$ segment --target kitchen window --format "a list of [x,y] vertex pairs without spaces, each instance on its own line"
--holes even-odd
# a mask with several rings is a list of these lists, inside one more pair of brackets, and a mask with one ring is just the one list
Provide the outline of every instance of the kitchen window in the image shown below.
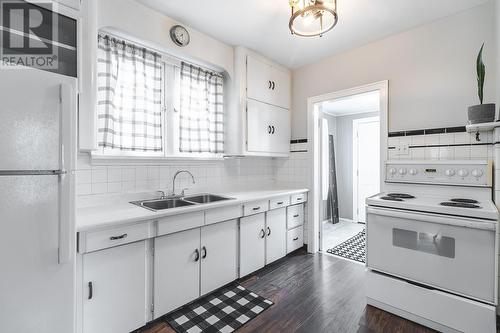
[[166,157],[222,157],[224,150],[224,77],[221,73],[179,60],[127,41],[104,34],[98,34],[98,89],[97,94],[98,140],[99,152],[92,154],[96,156],[143,157],[161,158]]

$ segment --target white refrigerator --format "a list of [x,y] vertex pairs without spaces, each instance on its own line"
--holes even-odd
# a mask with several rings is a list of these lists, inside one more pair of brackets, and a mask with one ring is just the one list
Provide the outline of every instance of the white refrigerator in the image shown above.
[[74,183],[76,159],[76,79],[34,69],[0,69],[0,332],[6,333],[25,332],[50,333],[74,333],[75,319],[75,250]]

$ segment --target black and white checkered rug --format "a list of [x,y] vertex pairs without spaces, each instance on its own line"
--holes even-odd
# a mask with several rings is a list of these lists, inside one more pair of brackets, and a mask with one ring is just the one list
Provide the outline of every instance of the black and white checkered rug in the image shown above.
[[173,329],[178,333],[217,332],[233,332],[247,322],[254,318],[272,305],[272,302],[238,285],[233,285],[218,290],[163,317]]
[[364,229],[357,234],[346,241],[338,245],[331,249],[327,249],[327,253],[341,257],[358,262],[365,263],[365,252],[366,234],[366,230]]

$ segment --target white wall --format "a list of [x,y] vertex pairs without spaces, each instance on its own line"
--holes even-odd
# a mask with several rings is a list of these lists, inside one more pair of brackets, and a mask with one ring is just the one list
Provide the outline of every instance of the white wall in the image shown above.
[[476,88],[475,59],[482,42],[486,43],[484,59],[488,69],[486,81],[485,102],[493,101],[495,97],[495,59],[493,2],[390,37],[293,71],[292,138],[307,138],[307,98],[323,94],[383,80],[389,80],[389,131],[455,126],[463,126],[466,121],[468,106],[478,103]]
[[191,28],[187,27],[191,37],[191,41],[188,46],[181,48],[175,45],[171,40],[169,33],[170,28],[174,25],[179,23],[163,14],[138,3],[133,0],[98,0],[98,28],[109,27],[115,28],[127,33],[141,40],[153,43],[160,47],[166,52],[178,56],[190,58],[195,61],[200,62],[223,69],[232,77],[233,71],[233,48],[198,31]]

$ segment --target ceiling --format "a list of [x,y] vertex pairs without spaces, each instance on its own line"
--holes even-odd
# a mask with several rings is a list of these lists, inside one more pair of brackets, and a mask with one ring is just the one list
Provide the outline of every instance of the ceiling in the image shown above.
[[331,101],[327,101],[322,103],[322,112],[335,116],[341,116],[354,114],[371,112],[375,112],[379,111],[380,99],[380,93],[378,90],[370,92],[354,95],[343,98],[337,99]]
[[180,1],[164,0],[136,0],[180,22],[233,46],[242,45],[252,49],[285,66],[294,69],[319,60],[328,56],[348,50],[382,38],[485,3],[491,0],[395,0],[337,0],[338,5],[339,21],[334,29],[322,37],[308,38],[292,36],[288,28],[290,9],[287,0],[184,0]]

